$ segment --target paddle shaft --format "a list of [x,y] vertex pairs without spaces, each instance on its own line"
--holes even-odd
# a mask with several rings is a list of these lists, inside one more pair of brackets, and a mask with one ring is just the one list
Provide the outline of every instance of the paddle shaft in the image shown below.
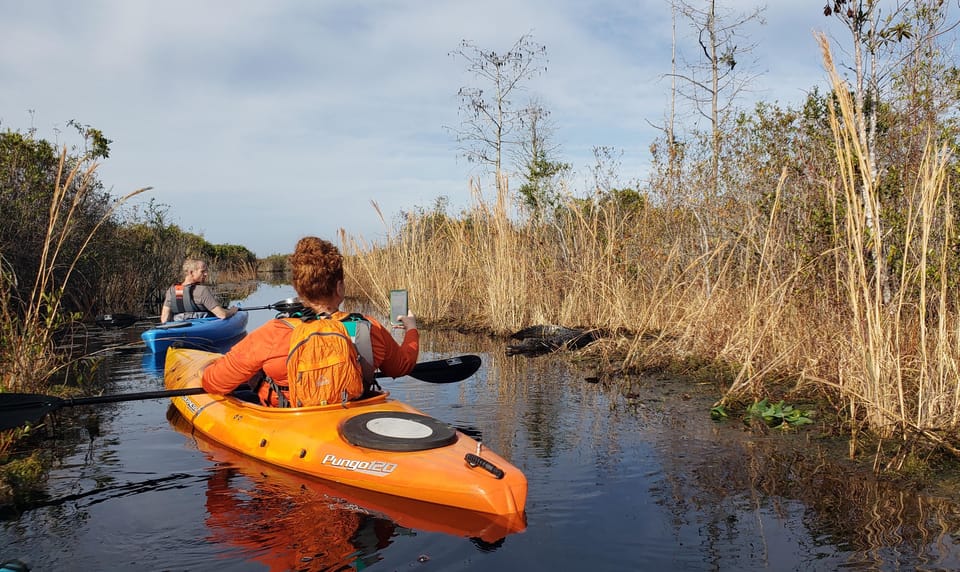
[[[143,321],[150,321],[159,319],[162,316],[137,316],[132,314],[120,313],[115,313],[111,314],[104,314],[96,317],[95,321],[102,326],[119,325],[125,327],[131,325],[136,322]],[[279,304],[271,304],[263,306],[237,307],[241,311],[249,311],[271,309],[275,309]]]
[[[73,398],[62,398],[61,407],[77,406],[151,399],[203,394],[207,392],[201,387],[170,390],[162,390],[121,394]],[[413,376],[419,366],[429,366],[423,370],[437,370],[439,363],[447,363],[450,359],[433,362],[423,362],[416,365],[410,375]],[[390,377],[379,370],[375,376],[379,378]]]
[[[466,355],[453,358],[418,363],[408,375],[415,378],[434,383],[441,383],[461,381],[473,373],[479,368],[479,356]],[[184,389],[152,391],[77,398],[60,398],[62,407],[163,398],[202,394],[207,392],[201,388],[184,388]],[[392,377],[378,370],[375,377],[379,378]],[[450,381],[434,381],[444,378]],[[0,414],[4,404],[0,403]],[[475,360],[477,367],[472,367]],[[441,372],[448,372],[447,377]]]
[[62,399],[61,407],[77,406],[129,401],[153,399],[158,398],[167,398],[181,396],[202,394],[207,392],[201,387],[194,388],[186,388],[174,390],[162,390],[143,392],[74,398],[66,398]]
[[[37,424],[45,415],[65,407],[78,406],[194,395],[207,393],[202,387],[165,390],[87,397],[67,398],[38,394],[0,393],[0,430],[12,429],[28,423]],[[478,355],[465,355],[445,359],[418,363],[408,375],[417,379],[432,383],[450,383],[464,380],[479,369],[481,361]],[[382,372],[377,372],[377,378],[390,377]]]

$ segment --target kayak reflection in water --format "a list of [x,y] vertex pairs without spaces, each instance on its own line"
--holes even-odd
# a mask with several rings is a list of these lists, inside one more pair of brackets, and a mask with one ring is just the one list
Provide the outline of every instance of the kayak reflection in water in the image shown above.
[[209,459],[211,465],[206,492],[208,540],[218,545],[240,548],[244,557],[267,564],[271,570],[309,570],[359,568],[382,560],[382,551],[393,543],[393,537],[416,536],[421,532],[440,533],[468,539],[481,552],[492,552],[502,546],[506,537],[526,530],[525,515],[492,515],[412,500],[298,475],[255,460],[219,445],[197,432],[172,404],[167,410],[167,418],[173,428],[188,437],[191,443]]
[[217,465],[207,482],[206,501],[209,540],[220,545],[231,545],[241,549],[246,557],[264,563],[271,571],[340,569],[354,567],[361,569],[383,559],[378,552],[390,545],[392,536],[405,531],[390,520],[361,512],[325,495],[314,495],[307,489],[302,489],[292,497],[288,489],[270,487],[268,482],[245,485],[243,473],[229,465]]

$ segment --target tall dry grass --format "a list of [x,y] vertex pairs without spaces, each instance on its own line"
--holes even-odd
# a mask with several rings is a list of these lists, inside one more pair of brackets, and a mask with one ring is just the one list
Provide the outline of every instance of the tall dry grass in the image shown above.
[[[387,292],[393,288],[408,288],[411,308],[424,322],[449,323],[504,334],[535,323],[589,326],[626,334],[605,342],[626,367],[670,367],[678,371],[715,371],[724,388],[720,403],[812,392],[831,400],[852,434],[851,451],[856,451],[858,431],[905,440],[919,435],[959,455],[954,436],[960,419],[960,312],[948,279],[952,206],[947,188],[949,150],[929,142],[915,185],[904,194],[905,233],[887,233],[867,214],[880,212],[877,184],[863,160],[867,151],[854,126],[859,120],[848,89],[835,71],[826,42],[823,51],[840,110],[831,117],[839,177],[824,187],[817,201],[834,209],[820,251],[798,246],[798,221],[811,206],[795,196],[786,169],[765,205],[726,197],[703,198],[699,203],[663,201],[634,210],[603,200],[572,201],[548,222],[520,222],[505,208],[506,181],[500,180],[495,199],[485,199],[478,184],[472,184],[473,205],[455,217],[436,212],[412,215],[380,245],[341,235],[348,254],[348,290],[387,308]],[[903,262],[892,281],[885,255],[892,251],[903,253]],[[885,299],[886,280],[899,284],[892,299]]]
[[75,216],[92,188],[97,164],[79,161],[67,171],[67,153],[65,147],[61,154],[49,211],[47,230],[37,271],[29,298],[25,300],[16,299],[12,294],[14,283],[23,278],[14,275],[8,266],[0,263],[0,391],[34,391],[41,392],[50,377],[66,364],[63,355],[54,349],[54,334],[79,317],[64,314],[61,304],[64,290],[84,251],[102,224],[108,220],[118,206],[148,189],[139,189],[119,199],[99,220],[81,242],[81,246],[72,258],[63,259],[62,251],[67,238],[75,229]]
[[[938,430],[954,430],[957,426],[957,408],[960,389],[957,365],[960,322],[947,275],[947,261],[953,235],[951,198],[948,191],[950,149],[928,138],[915,184],[905,192],[905,231],[901,239],[885,232],[870,214],[880,212],[880,195],[875,175],[866,161],[867,148],[854,126],[862,120],[834,66],[826,39],[818,38],[838,99],[840,115],[832,114],[831,119],[841,177],[833,191],[836,203],[845,206],[840,223],[845,232],[837,275],[843,276],[849,310],[846,330],[852,342],[845,369],[837,373],[836,386],[847,401],[851,414],[863,419],[868,428],[884,437],[920,434],[960,453]],[[886,300],[886,281],[891,270],[886,264],[886,253],[894,250],[906,254],[897,279],[899,287],[893,300]]]
[[[465,225],[427,216],[410,215],[400,232],[388,232],[383,245],[373,245],[360,238],[349,237],[342,229],[339,237],[348,261],[346,268],[349,294],[368,299],[376,307],[389,308],[389,289],[407,289],[409,293],[409,304],[414,313],[425,319],[441,320],[446,316],[458,315],[468,320],[478,316],[471,311],[461,293],[470,287],[468,274],[471,237]],[[380,213],[378,206],[374,203],[374,208]]]
[[[49,211],[47,230],[37,273],[28,300],[19,300],[13,294],[18,277],[0,254],[0,392],[45,392],[49,379],[70,363],[69,358],[54,347],[55,333],[80,317],[64,314],[61,304],[66,286],[82,254],[101,225],[108,220],[118,205],[149,189],[140,189],[121,198],[93,227],[81,242],[81,246],[73,257],[64,259],[62,253],[69,234],[75,230],[75,216],[92,188],[97,164],[78,162],[66,172],[67,154],[65,147],[61,154]],[[16,442],[29,434],[30,428],[19,428],[0,433],[0,463],[5,463]],[[20,463],[22,472],[25,466],[37,478],[35,454]],[[0,478],[0,497],[9,493],[9,484]],[[69,191],[76,186],[71,198]]]

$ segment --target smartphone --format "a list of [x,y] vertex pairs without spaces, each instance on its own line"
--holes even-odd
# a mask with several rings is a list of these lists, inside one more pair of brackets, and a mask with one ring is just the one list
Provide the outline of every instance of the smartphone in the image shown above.
[[396,318],[399,316],[408,314],[408,297],[407,290],[403,289],[404,290],[390,290],[390,313],[389,320],[392,325],[399,325],[402,323]]

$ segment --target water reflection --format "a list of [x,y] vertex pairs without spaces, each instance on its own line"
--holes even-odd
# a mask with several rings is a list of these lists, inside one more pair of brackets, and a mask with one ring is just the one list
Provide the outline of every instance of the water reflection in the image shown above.
[[[620,402],[643,422],[647,440],[654,444],[663,469],[649,490],[652,498],[669,512],[675,542],[701,550],[705,561],[727,569],[803,569],[832,570],[840,567],[869,570],[925,569],[960,570],[960,535],[960,506],[955,498],[935,496],[871,474],[868,467],[844,460],[845,444],[821,438],[808,431],[789,434],[757,432],[739,422],[718,424],[704,419],[708,394],[690,393],[690,385],[650,377],[628,389],[634,398]],[[619,393],[623,388],[608,388]]]
[[214,466],[207,481],[206,500],[208,540],[213,543],[236,547],[241,557],[258,561],[274,571],[342,569],[354,563],[359,568],[368,566],[380,559],[377,552],[389,545],[397,529],[391,521],[339,507],[306,491],[304,495],[297,495],[297,491],[272,490],[260,483],[250,486],[239,469],[227,464]]
[[[580,546],[618,546],[631,548],[609,554],[591,550],[595,569],[800,570],[832,570],[842,567],[873,570],[916,569],[959,570],[960,562],[960,504],[955,495],[936,496],[892,480],[873,477],[869,468],[845,461],[843,451],[810,430],[791,434],[757,434],[738,422],[718,424],[709,419],[709,408],[716,396],[714,389],[664,376],[643,376],[617,383],[587,383],[592,371],[577,371],[557,355],[531,359],[506,357],[503,342],[475,339],[469,345],[484,355],[484,369],[473,383],[463,384],[453,416],[438,414],[443,419],[480,426],[492,446],[520,464],[530,481],[530,534],[539,535],[545,527],[555,530],[591,525],[568,539]],[[497,394],[495,411],[486,410],[484,392]]]
[[525,523],[520,515],[500,517],[429,504],[344,486],[291,473],[233,452],[194,432],[191,425],[171,406],[166,414],[170,423],[213,462],[205,493],[210,542],[234,547],[244,557],[262,562],[272,570],[323,570],[350,567],[363,568],[381,559],[380,551],[390,545],[396,536],[413,536],[425,532],[437,532],[470,539],[479,550],[491,551],[501,546],[508,535],[524,530]]
[[[162,379],[164,375],[164,371],[166,355],[166,349],[155,353],[147,351],[141,356],[141,369],[148,375]],[[218,353],[226,353],[234,345],[246,336],[246,331],[241,334],[233,338],[216,342],[197,343],[192,342],[185,346],[195,348]],[[170,347],[179,347],[179,342],[173,342]]]
[[228,301],[237,300],[244,300],[248,298],[258,290],[260,283],[256,280],[250,280],[241,282],[217,284],[215,288],[218,292],[220,297]]
[[[941,570],[960,569],[960,504],[956,494],[939,496],[874,477],[830,449],[830,443],[809,429],[793,434],[757,434],[736,422],[717,424],[708,419],[715,390],[667,377],[638,377],[623,383],[585,383],[595,372],[574,370],[563,354],[533,358],[505,356],[505,340],[424,329],[421,340],[421,360],[475,352],[483,358],[479,373],[458,384],[430,384],[410,378],[380,380],[393,397],[473,434],[522,469],[528,478],[527,528],[408,505],[371,493],[291,475],[197,438],[186,427],[172,432],[164,400],[65,409],[49,421],[40,446],[56,460],[45,494],[28,500],[0,520],[0,557],[31,557],[37,570],[75,569],[78,561],[95,570],[230,570],[358,568],[405,570],[420,568],[419,555],[429,555],[431,569],[520,570]],[[156,389],[163,364],[149,362],[138,333],[143,325],[120,331],[91,332],[90,347],[102,349],[108,394]],[[244,305],[267,305],[294,295],[289,285],[262,286]],[[271,311],[250,312],[250,330],[272,318]]]

